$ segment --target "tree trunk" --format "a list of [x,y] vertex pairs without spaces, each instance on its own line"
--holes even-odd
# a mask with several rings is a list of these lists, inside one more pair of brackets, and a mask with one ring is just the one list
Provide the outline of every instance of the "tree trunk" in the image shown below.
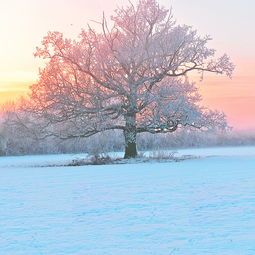
[[130,158],[134,158],[137,156],[136,139],[137,134],[136,125],[136,114],[130,114],[130,115],[126,117],[126,126],[124,131],[125,143],[125,153],[124,157],[125,159]]

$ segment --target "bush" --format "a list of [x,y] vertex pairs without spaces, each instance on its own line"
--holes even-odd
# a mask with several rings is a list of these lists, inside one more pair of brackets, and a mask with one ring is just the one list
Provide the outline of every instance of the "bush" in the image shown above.
[[92,165],[103,165],[110,164],[114,163],[114,160],[108,155],[94,155],[84,159],[76,159],[71,162],[68,166],[75,166]]

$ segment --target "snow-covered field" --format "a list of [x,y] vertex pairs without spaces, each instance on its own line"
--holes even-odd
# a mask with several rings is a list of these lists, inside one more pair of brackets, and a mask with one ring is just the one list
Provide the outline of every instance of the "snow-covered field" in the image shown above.
[[201,158],[179,162],[157,163],[70,167],[41,167],[39,166],[65,164],[76,158],[80,158],[84,155],[63,155],[8,157],[0,157],[0,255],[150,255],[197,255],[218,254],[255,255],[255,147],[237,147],[235,148],[211,148],[180,150],[177,155],[188,155],[201,156]]

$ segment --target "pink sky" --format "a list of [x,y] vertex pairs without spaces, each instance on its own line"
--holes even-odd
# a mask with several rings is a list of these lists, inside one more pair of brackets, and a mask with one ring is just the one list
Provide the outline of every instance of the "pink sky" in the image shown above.
[[[253,70],[255,65],[255,35],[254,31],[255,17],[254,13],[255,1],[249,0],[242,1],[238,0],[197,0],[193,1],[187,0],[159,0],[159,2],[167,7],[172,5],[174,15],[179,23],[191,25],[198,30],[201,35],[209,34],[214,38],[210,44],[219,54],[226,53],[231,57],[236,67],[232,80],[220,76],[208,75],[199,86],[204,97],[204,103],[209,106],[223,111],[227,114],[230,124],[237,129],[255,129],[255,74]],[[29,85],[37,80],[38,68],[42,63],[33,57],[33,53],[44,35],[50,30],[58,30],[69,36],[76,36],[89,20],[97,20],[101,17],[103,9],[109,16],[117,5],[128,4],[127,0],[33,0],[2,0],[0,4],[0,29],[1,33],[0,48],[0,103],[26,92]]]

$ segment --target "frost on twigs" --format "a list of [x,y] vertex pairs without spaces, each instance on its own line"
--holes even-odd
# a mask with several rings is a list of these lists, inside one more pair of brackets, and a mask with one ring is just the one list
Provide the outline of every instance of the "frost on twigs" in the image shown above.
[[185,25],[178,25],[175,21],[171,12],[158,4],[156,0],[141,0],[135,5],[131,3],[126,7],[119,7],[111,17],[113,25],[110,27],[104,15],[101,22],[101,32],[92,28],[83,29],[78,39],[74,40],[65,38],[63,34],[58,32],[50,32],[44,37],[41,47],[37,48],[35,56],[46,59],[47,63],[40,71],[38,82],[31,86],[31,94],[30,101],[26,110],[36,119],[41,119],[40,136],[57,136],[63,139],[87,137],[108,130],[122,130],[125,134],[126,150],[132,152],[129,156],[133,157],[137,155],[136,150],[128,147],[136,145],[136,134],[146,132],[154,134],[173,132],[180,127],[189,127],[203,129],[217,128],[226,126],[225,116],[221,113],[209,110],[199,105],[201,99],[194,84],[189,82],[187,76],[190,72],[194,71],[202,73],[209,72],[231,76],[234,67],[227,55],[215,59],[215,50],[208,48],[207,43],[211,38],[207,36],[201,37],[192,27]]

